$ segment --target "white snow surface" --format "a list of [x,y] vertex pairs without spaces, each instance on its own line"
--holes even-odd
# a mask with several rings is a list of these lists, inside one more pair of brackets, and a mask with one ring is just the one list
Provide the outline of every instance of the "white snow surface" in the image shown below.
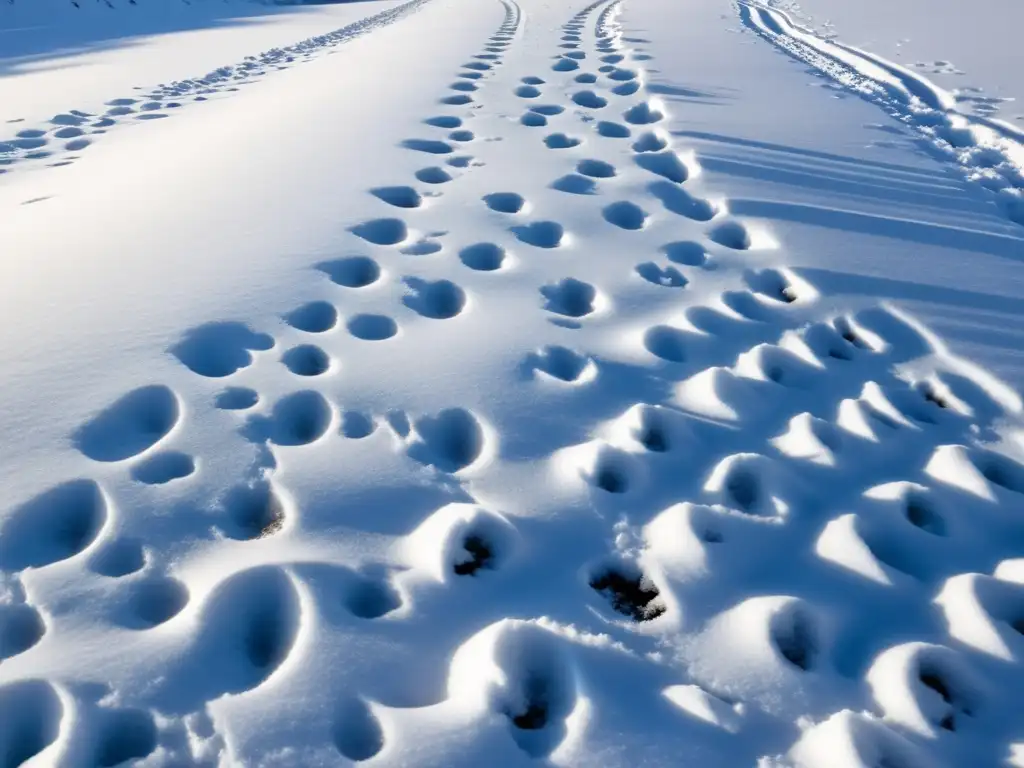
[[[19,1],[0,6],[0,341],[6,360],[0,415],[0,766],[720,766],[815,768],[1024,765],[1024,357],[1024,140],[1011,115],[966,99],[948,79],[851,35],[792,4],[706,0],[398,0],[277,8],[248,2]],[[980,21],[959,3],[942,18],[917,1],[922,46],[962,45]],[[979,64],[971,82],[1004,93]],[[1019,74],[1022,53],[1002,52]]]

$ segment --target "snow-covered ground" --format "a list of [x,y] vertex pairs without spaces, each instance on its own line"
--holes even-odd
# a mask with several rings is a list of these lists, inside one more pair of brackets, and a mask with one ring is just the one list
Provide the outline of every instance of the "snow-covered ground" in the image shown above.
[[[941,76],[912,66],[840,18],[822,32],[821,9],[716,0],[398,0],[282,9],[244,3],[122,1],[87,21],[58,0],[1,6],[0,93],[7,135],[0,135],[0,342],[6,358],[0,428],[0,767],[148,765],[642,766],[803,766],[817,768],[1024,765],[1024,433],[1021,311],[1024,306],[1024,141],[1011,113],[978,109]],[[971,11],[956,5],[941,24],[932,14],[913,39],[934,51]],[[1002,90],[972,64],[972,85]],[[878,40],[911,36],[896,21]]]
[[885,57],[934,80],[957,95],[966,108],[985,114],[997,114],[1008,120],[1024,121],[1024,84],[1019,56],[1020,32],[1024,25],[1024,4],[1002,0],[975,0],[967,6],[960,0],[936,0],[926,3],[915,0],[865,0],[853,3],[842,0],[774,0],[770,4],[789,11],[824,36],[837,35],[843,41]]

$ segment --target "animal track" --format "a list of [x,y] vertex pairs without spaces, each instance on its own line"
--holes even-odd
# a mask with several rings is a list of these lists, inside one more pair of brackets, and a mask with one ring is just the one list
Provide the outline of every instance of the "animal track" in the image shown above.
[[733,220],[729,220],[716,225],[708,232],[708,236],[712,241],[729,248],[737,250],[745,250],[751,247],[751,239],[745,226],[740,222]]
[[176,451],[166,451],[155,454],[131,469],[131,476],[138,482],[153,485],[163,484],[192,475],[196,470],[195,460],[187,454]]
[[369,341],[381,341],[394,337],[398,331],[397,323],[391,318],[383,315],[373,314],[359,314],[350,318],[347,324],[348,331],[356,338]]
[[539,221],[517,226],[511,228],[513,233],[520,241],[536,247],[548,249],[556,248],[562,245],[566,237],[564,229],[560,224],[552,221]]
[[602,179],[611,178],[617,175],[617,171],[613,165],[603,161],[591,159],[583,159],[577,165],[577,171],[582,175],[593,178]]
[[331,361],[327,353],[319,347],[311,344],[303,344],[291,348],[282,355],[281,361],[289,371],[300,376],[317,376],[327,372],[331,366]]
[[29,567],[40,568],[77,555],[92,544],[106,523],[108,512],[106,499],[98,484],[91,480],[80,479],[66,482],[45,492],[15,509],[5,520],[0,532],[0,567],[10,570],[19,570]]
[[525,199],[519,194],[508,192],[486,194],[483,199],[488,208],[497,212],[512,214],[516,214],[524,211],[527,204]]
[[677,363],[685,362],[689,356],[686,343],[687,334],[679,329],[665,325],[656,325],[647,330],[644,335],[643,341],[645,348],[655,356],[668,362]]
[[[401,144],[402,147],[415,151],[436,155],[445,155],[453,152],[454,148],[445,142],[434,139],[406,139]],[[449,98],[448,104],[461,104],[468,103],[472,99],[468,96],[455,96]]]
[[278,490],[269,482],[262,480],[257,482],[236,486],[228,492],[218,507],[218,514],[225,517],[225,532],[232,538],[243,540],[262,538],[272,535],[282,529],[286,516],[286,508]]
[[608,100],[592,91],[585,90],[573,94],[572,101],[577,105],[589,109],[600,109],[608,105]]
[[16,768],[41,753],[56,741],[60,732],[64,715],[64,706],[59,695],[52,685],[41,680],[24,680],[0,686],[0,719],[5,725],[0,731],[0,762],[4,767]]
[[130,709],[105,712],[94,759],[96,765],[102,768],[108,768],[146,757],[157,749],[158,731],[152,716],[148,713],[141,710]]
[[521,98],[531,99],[539,97],[541,93],[540,89],[531,85],[520,85],[515,90],[515,95]]
[[493,571],[504,567],[515,547],[515,529],[507,519],[499,514],[473,504],[463,503],[451,503],[435,511],[409,536],[407,548],[409,558],[438,582],[450,582],[452,576],[476,576],[483,571]]
[[267,440],[279,446],[295,446],[304,445],[314,442],[324,435],[329,427],[333,416],[331,406],[320,393],[313,391],[300,391],[284,397],[276,402],[269,418],[260,416],[251,418],[247,430],[248,436],[255,441]]
[[815,667],[820,651],[821,644],[815,622],[799,601],[793,600],[771,617],[771,639],[779,654],[788,662],[800,670],[809,671]]
[[328,276],[332,282],[345,287],[354,288],[360,288],[368,286],[378,281],[381,276],[381,269],[377,262],[370,257],[362,256],[352,256],[321,264],[317,267]]
[[572,278],[566,278],[557,283],[545,286],[539,290],[546,301],[545,308],[551,312],[573,318],[581,318],[594,312],[598,294],[595,288],[588,283]]
[[528,361],[532,368],[542,372],[548,376],[567,383],[579,383],[591,377],[596,371],[594,364],[589,358],[565,347],[557,346],[546,346],[531,356]]
[[182,611],[188,603],[189,595],[187,588],[176,579],[151,577],[133,586],[129,606],[129,613],[122,623],[131,629],[144,630],[164,624]]
[[688,281],[675,267],[661,267],[653,262],[647,262],[641,264],[636,267],[636,272],[643,278],[649,282],[656,285],[668,287],[682,287],[686,285]]
[[121,398],[75,432],[72,439],[76,448],[93,460],[107,462],[120,461],[143,453],[166,437],[177,424],[180,417],[180,407],[177,396],[167,386],[152,385],[134,390]]
[[577,174],[568,174],[554,181],[551,185],[552,188],[569,194],[588,195],[592,195],[597,194],[598,187],[596,182],[591,178]]
[[29,605],[23,604],[0,604],[0,661],[17,655],[29,649],[41,640],[46,630],[45,624],[37,611]]
[[403,303],[424,317],[435,319],[450,319],[461,313],[465,307],[467,299],[465,292],[457,285],[448,280],[428,281],[419,278],[407,277],[403,281],[410,291],[403,299]]
[[641,573],[638,568],[627,566],[624,562],[613,566],[606,566],[599,569],[589,580],[590,587],[603,595],[617,612],[628,617],[637,622],[651,621],[665,613],[666,607],[657,588],[652,581]]
[[415,174],[416,178],[423,183],[435,185],[447,183],[453,180],[452,175],[442,167],[436,166],[419,169]]
[[634,203],[627,201],[619,201],[605,207],[602,212],[604,219],[608,222],[622,229],[631,230],[639,230],[644,228],[649,217],[645,211]]
[[424,123],[431,126],[446,129],[456,129],[461,127],[463,123],[462,119],[456,116],[448,115],[441,115],[435,117],[427,118]]
[[[664,206],[668,211],[695,221],[707,221],[711,219],[717,214],[717,210],[711,202],[706,200],[695,198],[682,188],[669,182],[654,182],[647,187],[652,195],[661,201]],[[728,239],[728,235],[722,235],[722,239]]]
[[667,137],[658,131],[646,131],[633,143],[632,148],[636,153],[654,153],[661,152],[667,149],[669,145]]
[[386,203],[395,207],[407,209],[413,209],[422,206],[423,202],[423,198],[414,188],[406,186],[394,186],[392,187],[380,187],[371,190],[371,194]]
[[375,245],[390,246],[397,245],[409,239],[409,231],[404,221],[393,218],[386,218],[368,221],[351,228],[353,234]]
[[643,101],[628,109],[623,115],[624,119],[629,123],[635,125],[648,125],[659,122],[666,117],[660,106],[654,102],[650,101]]
[[495,271],[501,269],[507,258],[505,249],[493,243],[484,242],[468,246],[460,252],[459,257],[464,265],[476,271]]
[[704,266],[707,260],[707,254],[703,246],[698,243],[690,241],[680,241],[666,244],[660,249],[666,256],[671,261],[678,264],[690,266]]
[[678,184],[685,182],[690,177],[690,172],[687,166],[675,152],[669,151],[648,151],[636,155],[635,160],[636,164],[646,170]]
[[215,399],[215,407],[224,410],[245,410],[254,407],[259,401],[259,394],[253,390],[242,387],[232,387],[219,392]]
[[333,741],[340,754],[351,761],[358,762],[368,760],[378,754],[384,745],[384,738],[381,726],[366,703],[355,698],[346,700],[339,705],[333,730]]
[[200,633],[195,640],[183,673],[187,673],[189,665],[197,673],[201,672],[205,686],[214,697],[224,693],[238,693],[256,688],[271,676],[284,662],[296,641],[301,615],[299,600],[292,579],[276,566],[262,566],[238,572],[216,588],[203,607],[203,620],[199,623]]
[[297,329],[309,333],[324,333],[334,328],[337,324],[338,316],[336,308],[327,301],[315,301],[306,304],[287,314],[284,318],[285,322]]
[[[530,758],[543,758],[551,754],[566,737],[566,720],[575,708],[578,692],[572,663],[563,646],[563,640],[537,623],[506,619],[485,629],[472,638],[455,654],[450,675],[450,690],[472,701],[485,701],[488,708],[508,718],[512,738]],[[487,672],[482,676],[472,661],[482,657],[487,659]]]
[[628,127],[621,124],[609,121],[601,121],[596,124],[596,129],[599,135],[608,138],[617,138],[624,139],[631,137],[631,131]]
[[182,340],[170,350],[183,364],[195,373],[206,377],[219,378],[228,376],[253,363],[252,351],[264,351],[273,348],[275,340],[269,335],[255,332],[244,324],[230,321],[206,324],[188,331]]
[[545,143],[548,148],[553,149],[569,149],[577,146],[581,144],[581,140],[575,137],[569,136],[563,133],[554,133],[545,138]]
[[411,456],[422,463],[432,465],[445,472],[456,473],[477,462],[485,450],[486,439],[482,425],[472,413],[460,408],[450,408],[442,411],[435,416],[424,416],[415,425],[417,440],[412,443],[409,450]]

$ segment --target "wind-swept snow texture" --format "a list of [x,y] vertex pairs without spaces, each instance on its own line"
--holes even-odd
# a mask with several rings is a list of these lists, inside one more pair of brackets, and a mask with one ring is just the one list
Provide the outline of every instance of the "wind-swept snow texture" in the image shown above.
[[[0,415],[0,768],[19,766],[735,766],[826,768],[1024,765],[1024,361],[1020,356],[1024,242],[1020,132],[962,105],[921,75],[798,26],[785,12],[753,2],[418,0],[349,4],[304,41],[283,40],[208,74],[186,56],[160,63],[166,82],[17,117],[0,178],[0,341],[7,357]],[[184,51],[192,34],[139,43],[139,50]]]

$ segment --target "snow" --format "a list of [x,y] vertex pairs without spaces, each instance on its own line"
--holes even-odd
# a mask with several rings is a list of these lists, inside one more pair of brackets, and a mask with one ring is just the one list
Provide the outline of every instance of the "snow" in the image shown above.
[[1010,121],[1024,121],[1024,97],[1017,63],[1011,53],[1018,44],[1018,32],[1024,23],[1024,5],[1000,0],[980,0],[971,4],[969,14],[957,0],[940,0],[925,5],[911,0],[848,3],[831,0],[774,0],[770,4],[790,12],[824,36],[836,35],[846,43],[865,49],[932,79],[950,91],[955,91],[965,106],[982,114],[996,114]]
[[[0,416],[0,766],[632,765],[895,766],[1022,765],[1024,436],[1020,320],[1024,242],[1024,142],[1010,117],[963,100],[947,77],[912,67],[857,26],[878,13],[837,9],[835,28],[815,26],[830,9],[754,2],[389,0],[306,7],[112,0],[114,7],[20,2],[1,7],[0,97],[6,126],[0,178],[0,339],[7,361]],[[910,37],[966,63],[977,9],[936,12],[910,1],[877,40]],[[1005,88],[986,66],[982,50],[970,71],[987,89]]]

